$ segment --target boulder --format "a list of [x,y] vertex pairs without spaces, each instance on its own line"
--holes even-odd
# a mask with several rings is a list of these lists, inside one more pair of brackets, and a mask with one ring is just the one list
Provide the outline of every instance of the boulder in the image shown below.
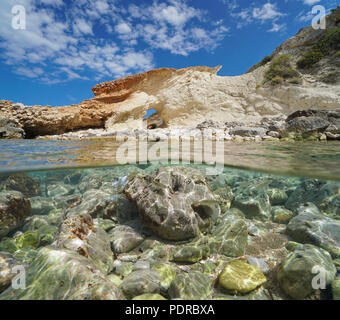
[[24,196],[29,197],[33,197],[38,196],[41,194],[40,185],[39,181],[36,180],[26,174],[22,173],[16,173],[18,174],[11,175],[7,178],[4,184],[4,189],[7,190],[12,190],[21,192]]
[[144,237],[135,229],[130,226],[126,225],[118,225],[108,233],[111,240],[113,251],[118,254],[128,252],[130,251],[139,245],[144,241]]
[[0,192],[0,239],[5,236],[12,231],[17,228],[22,224],[23,220],[31,214],[31,208],[30,201],[21,193],[17,191],[6,191],[4,192]]
[[244,294],[254,290],[261,285],[266,282],[266,278],[258,267],[248,264],[238,260],[234,260],[228,263],[227,263],[224,269],[220,275],[218,281],[221,286],[228,291],[235,293],[239,293]]
[[259,188],[255,186],[244,187],[239,187],[235,193],[236,194],[233,200],[232,204],[232,208],[237,208],[243,212],[247,218],[251,219],[255,219],[265,221],[270,219],[271,215],[271,206],[269,197],[267,193],[263,188]]
[[125,193],[137,206],[140,214],[146,225],[156,233],[159,237],[169,240],[183,240],[193,238],[199,235],[201,231],[209,230],[214,222],[220,214],[220,207],[214,195],[207,185],[206,181],[200,171],[188,168],[174,167],[164,167],[145,176],[138,175],[130,179],[125,188]]
[[258,136],[262,137],[266,135],[267,130],[265,128],[259,127],[236,127],[232,129],[228,132],[232,135],[247,137],[251,137]]
[[120,300],[124,298],[120,290],[110,281],[105,279],[104,275],[90,264],[87,258],[72,250],[52,248],[53,247],[45,247],[40,249],[37,255],[32,262],[26,273],[26,288],[16,290],[9,288],[0,295],[0,300],[102,300]]
[[10,286],[12,280],[16,274],[13,270],[14,267],[18,265],[18,263],[12,256],[12,255],[6,252],[1,252],[0,250],[0,293],[2,292]]
[[340,221],[328,217],[320,213],[316,207],[309,203],[306,203],[298,209],[299,214],[291,220],[287,226],[286,232],[290,236],[297,242],[313,244],[326,250],[334,257],[340,256]]
[[0,140],[1,138],[8,139],[22,139],[26,136],[24,131],[16,121],[9,119],[4,118],[0,118]]
[[139,270],[131,273],[121,282],[120,288],[126,297],[127,299],[131,299],[135,297],[140,295],[149,293],[150,294],[159,294],[161,286],[160,285],[160,280],[157,272],[150,270]]
[[[280,285],[286,294],[295,299],[303,299],[314,292],[318,288],[313,289],[313,280],[320,272],[324,273],[326,285],[330,285],[334,279],[336,274],[336,269],[328,252],[312,245],[306,244],[301,247],[297,247],[294,252],[289,253],[279,266],[277,272],[277,278]],[[317,270],[313,269],[317,266]]]
[[180,273],[176,275],[170,286],[168,293],[171,299],[192,300],[205,300],[209,298],[212,293],[212,282],[209,277],[205,274],[201,272],[197,271],[192,271],[189,273]]
[[104,274],[108,274],[113,268],[113,255],[110,244],[110,239],[107,233],[103,230],[94,226],[92,218],[88,215],[84,214],[77,216],[71,217],[64,220],[60,228],[60,231],[53,244],[56,248],[73,250],[87,259],[99,270]]
[[244,219],[241,219],[232,217],[228,217],[228,212],[213,230],[210,235],[199,241],[203,245],[206,241],[206,243],[210,249],[210,254],[218,254],[225,255],[229,257],[236,257],[243,256],[247,247],[248,235],[248,228],[246,223]]

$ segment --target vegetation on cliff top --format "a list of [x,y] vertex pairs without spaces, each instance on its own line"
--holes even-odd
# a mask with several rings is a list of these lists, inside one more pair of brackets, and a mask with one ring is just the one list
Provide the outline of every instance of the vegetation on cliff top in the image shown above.
[[340,28],[330,30],[326,31],[322,37],[312,48],[305,52],[301,58],[297,62],[298,68],[303,69],[309,68],[311,67],[321,60],[321,59],[334,53],[334,51],[340,50]]
[[286,54],[282,54],[274,59],[271,63],[271,64],[268,70],[267,71],[266,70],[264,83],[268,83],[268,82],[272,85],[274,85],[281,84],[285,82],[285,80],[294,80],[293,82],[289,81],[292,83],[296,83],[299,79],[299,74],[296,70],[292,68],[291,63],[291,58],[290,56]]

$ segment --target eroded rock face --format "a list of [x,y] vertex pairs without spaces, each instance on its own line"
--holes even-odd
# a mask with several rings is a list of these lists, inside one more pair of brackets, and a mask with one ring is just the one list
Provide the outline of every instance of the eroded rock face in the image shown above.
[[171,240],[183,240],[197,237],[201,231],[208,230],[220,214],[220,208],[213,194],[207,185],[205,179],[199,171],[192,169],[176,167],[162,168],[148,175],[142,176],[136,176],[130,180],[125,188],[125,193],[137,206],[140,214],[145,223],[161,238]]
[[283,290],[291,297],[295,299],[302,299],[308,296],[314,291],[313,286],[313,279],[316,275],[313,269],[316,265],[319,268],[317,272],[324,271],[326,285],[331,284],[335,277],[336,273],[336,269],[328,252],[320,248],[307,244],[308,245],[299,246],[284,259],[278,269],[277,274],[277,278]]
[[31,208],[30,201],[21,193],[17,191],[7,191],[3,192],[0,192],[0,239],[5,236],[10,232],[20,226],[23,221],[26,217],[30,216],[31,212]]
[[16,121],[9,119],[4,118],[0,118],[0,138],[11,139],[21,139],[25,137],[25,133],[24,131]]

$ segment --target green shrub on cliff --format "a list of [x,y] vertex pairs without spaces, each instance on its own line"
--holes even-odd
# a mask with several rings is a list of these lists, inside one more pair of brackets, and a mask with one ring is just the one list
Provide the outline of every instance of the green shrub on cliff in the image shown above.
[[340,49],[340,28],[335,28],[337,29],[328,30],[318,42],[313,47],[303,54],[303,55],[297,62],[297,66],[301,69],[310,68],[318,62],[323,58],[327,56]]
[[258,63],[252,66],[247,72],[248,73],[249,73],[257,69],[262,66],[266,65],[267,63],[271,61],[271,57],[269,56],[264,57],[259,63]]
[[[284,80],[294,78],[298,78],[299,74],[296,70],[291,67],[290,59],[291,61],[291,59],[289,55],[283,54],[274,59],[271,64],[270,68],[266,71],[265,76],[265,83],[269,82],[274,85],[277,84],[282,83]],[[281,83],[281,79],[283,80]]]

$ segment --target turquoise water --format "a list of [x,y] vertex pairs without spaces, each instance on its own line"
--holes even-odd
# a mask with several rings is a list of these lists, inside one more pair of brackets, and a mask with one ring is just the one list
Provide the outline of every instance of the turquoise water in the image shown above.
[[[117,161],[117,154],[120,144],[113,140],[64,141],[30,140],[0,140],[0,299],[152,299],[254,300],[327,299],[339,299],[340,231],[340,143],[223,143],[223,170],[212,175],[210,170],[216,164],[193,163],[200,152],[186,146],[179,146],[179,163],[172,163],[163,156],[158,157],[159,162],[127,163],[134,158],[127,154],[124,166]],[[17,266],[25,271],[24,287],[15,287],[13,269]],[[322,281],[315,285],[315,276],[320,276]],[[166,148],[172,152],[176,147],[169,144]],[[136,145],[134,152],[143,153]]]

